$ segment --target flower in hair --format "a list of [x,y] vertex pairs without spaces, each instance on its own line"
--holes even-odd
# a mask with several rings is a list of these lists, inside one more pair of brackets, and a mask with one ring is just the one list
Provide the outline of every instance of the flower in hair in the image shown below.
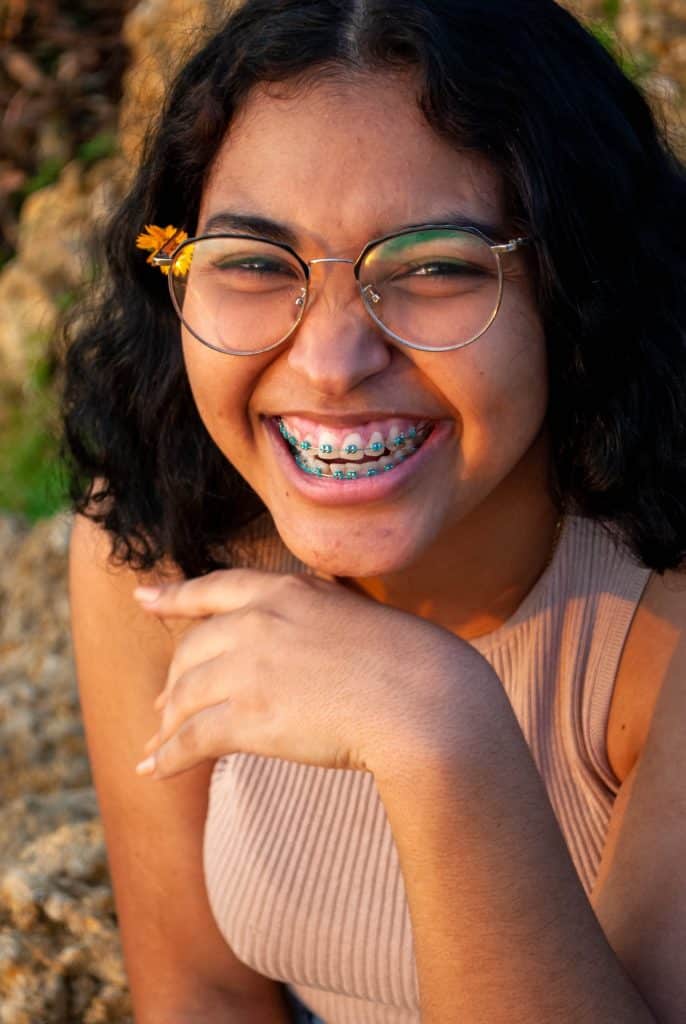
[[[169,275],[170,265],[154,264],[154,259],[158,254],[171,255],[177,247],[188,238],[187,232],[172,225],[168,225],[164,228],[154,225],[145,225],[145,231],[136,237],[136,248],[151,252],[146,261],[150,265],[157,265],[164,275]],[[193,252],[193,245],[188,245],[182,252],[174,264],[174,276],[185,276],[190,268]]]

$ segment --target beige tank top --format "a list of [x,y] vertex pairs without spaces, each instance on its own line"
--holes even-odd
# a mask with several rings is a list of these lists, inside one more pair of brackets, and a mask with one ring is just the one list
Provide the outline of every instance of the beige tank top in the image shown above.
[[[261,974],[285,982],[301,1001],[328,1024],[419,1024],[419,998],[409,914],[397,853],[381,800],[369,773],[321,768],[237,753],[218,760],[212,778],[204,845],[205,875],[210,902],[220,930],[238,957]],[[554,558],[513,616],[495,631],[472,642],[497,671],[530,748],[576,868],[588,895],[594,885],[618,782],[607,760],[606,731],[612,692],[620,655],[633,615],[650,575],[591,520],[567,518]],[[304,571],[264,520],[247,532],[237,548],[236,563],[280,571]]]

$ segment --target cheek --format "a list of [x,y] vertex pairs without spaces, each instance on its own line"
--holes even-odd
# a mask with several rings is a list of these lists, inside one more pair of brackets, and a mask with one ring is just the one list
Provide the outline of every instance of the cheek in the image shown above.
[[[517,330],[512,330],[513,318],[509,318],[500,329],[492,331],[467,349],[455,353],[444,379],[444,393],[456,411],[459,426],[462,457],[472,467],[498,464],[504,461],[510,462],[522,454],[539,434],[546,415],[548,394],[545,342],[540,324],[537,319],[520,316]],[[459,355],[468,356],[460,362]]]
[[212,351],[184,331],[183,344],[184,362],[194,400],[200,416],[210,435],[221,450],[234,462],[239,446],[245,444],[251,433],[249,415],[249,401],[255,385],[257,367],[249,360]]

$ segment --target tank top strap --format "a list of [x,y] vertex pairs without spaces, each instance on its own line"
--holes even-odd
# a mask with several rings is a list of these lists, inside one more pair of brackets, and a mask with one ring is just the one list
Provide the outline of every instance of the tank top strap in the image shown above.
[[607,760],[606,731],[614,685],[622,652],[634,615],[652,571],[637,563],[626,547],[601,524],[583,517],[571,516],[566,518],[553,560],[512,616],[494,631],[471,642],[492,663],[509,695],[526,737],[535,744],[535,733],[552,727],[548,720],[563,703],[570,714],[558,716],[554,728],[562,735],[568,749],[576,749],[577,755],[585,759],[614,795],[619,784]]
[[623,650],[637,609],[651,574],[650,570],[638,564],[628,553],[625,548],[606,536],[598,535],[590,544],[590,568],[595,579],[602,581],[595,604],[595,618],[581,703],[581,717],[582,733],[593,768],[616,796],[620,783],[610,765],[607,754],[607,726],[616,679]]

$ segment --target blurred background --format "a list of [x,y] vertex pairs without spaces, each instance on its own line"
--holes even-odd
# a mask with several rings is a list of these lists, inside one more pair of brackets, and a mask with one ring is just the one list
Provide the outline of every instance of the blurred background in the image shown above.
[[[97,1024],[111,1021],[132,1024],[101,831],[86,755],[69,646],[65,570],[69,528],[58,458],[59,325],[91,286],[98,269],[92,230],[124,192],[146,127],[174,70],[226,13],[228,0],[0,0],[0,1024]],[[580,0],[570,4],[647,94],[680,151],[686,154],[686,0]]]

